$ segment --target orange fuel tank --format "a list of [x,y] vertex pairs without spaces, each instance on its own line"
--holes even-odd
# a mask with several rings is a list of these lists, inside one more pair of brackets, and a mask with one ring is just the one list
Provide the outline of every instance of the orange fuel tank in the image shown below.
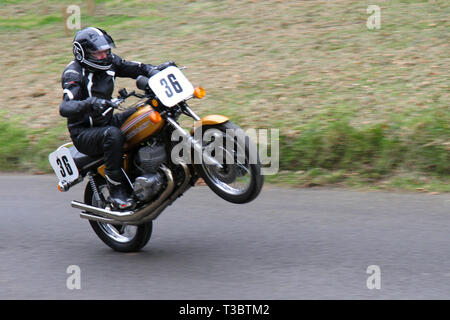
[[147,105],[141,107],[125,121],[121,128],[122,133],[125,135],[126,140],[125,149],[129,149],[135,146],[145,139],[159,131],[164,124],[165,121],[163,119],[157,123],[152,122],[149,117],[151,113],[156,112],[152,107]]

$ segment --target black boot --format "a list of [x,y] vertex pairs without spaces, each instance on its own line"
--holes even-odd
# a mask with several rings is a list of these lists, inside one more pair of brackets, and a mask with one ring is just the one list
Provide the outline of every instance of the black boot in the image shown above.
[[110,195],[109,199],[112,204],[116,209],[123,210],[133,210],[135,206],[135,203],[132,198],[128,197],[126,190],[122,183],[118,178],[117,180],[111,179],[108,175],[104,175],[106,176],[107,185]]

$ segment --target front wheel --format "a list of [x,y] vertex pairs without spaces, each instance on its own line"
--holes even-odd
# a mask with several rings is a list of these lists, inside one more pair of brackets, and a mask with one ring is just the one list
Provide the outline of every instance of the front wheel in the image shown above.
[[[152,221],[137,226],[127,225],[118,225],[110,224],[89,220],[91,226],[99,238],[107,245],[116,251],[123,252],[133,252],[138,251],[144,247],[150,239],[152,232]],[[88,183],[85,190],[85,203],[93,206],[105,208],[103,201],[98,204],[93,195],[93,191],[89,183]],[[106,184],[106,182],[101,176],[96,176],[94,179],[96,183],[98,191],[103,198],[103,199],[107,199],[109,194]]]
[[[220,163],[222,167],[213,164],[209,164],[198,155],[194,160],[195,169],[209,187],[218,195],[225,200],[233,203],[240,204],[247,203],[255,199],[261,191],[264,180],[263,175],[261,175],[261,165],[256,147],[247,135],[246,136],[241,128],[232,122],[228,121],[221,124],[204,126],[196,129],[197,130],[202,129],[201,133],[203,148],[203,152],[213,157]],[[198,132],[194,132],[194,140],[198,137]],[[202,163],[197,163],[200,159]]]

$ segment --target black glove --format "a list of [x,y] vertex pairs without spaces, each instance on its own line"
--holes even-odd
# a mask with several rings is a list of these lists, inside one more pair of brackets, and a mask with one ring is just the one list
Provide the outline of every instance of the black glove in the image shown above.
[[170,66],[174,66],[177,67],[176,63],[173,61],[169,61],[167,62],[166,62],[157,66],[156,68],[159,70],[162,70]]
[[160,72],[160,69],[159,71],[156,67],[152,69],[148,72],[148,78],[150,78]]
[[149,78],[158,73],[159,71],[157,67],[149,64],[143,64],[141,68],[142,68],[142,75],[145,76]]
[[101,116],[107,109],[111,107],[113,108],[117,108],[117,105],[111,101],[95,97],[89,97],[87,100],[88,103],[91,111],[93,112],[95,116]]

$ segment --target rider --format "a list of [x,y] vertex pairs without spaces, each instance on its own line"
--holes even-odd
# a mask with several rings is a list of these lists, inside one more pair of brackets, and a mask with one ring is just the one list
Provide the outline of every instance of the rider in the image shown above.
[[105,175],[112,205],[119,209],[128,209],[134,207],[134,202],[127,194],[124,185],[124,178],[122,174],[122,165],[124,137],[119,128],[129,116],[137,110],[133,108],[118,114],[112,112],[104,113],[111,107],[115,107],[114,103],[110,101],[113,94],[115,77],[126,77],[135,79],[140,75],[150,77],[174,62],[167,63],[157,66],[135,62],[126,61],[111,52],[111,48],[115,48],[114,41],[103,29],[88,27],[77,32],[73,41],[73,52],[75,59],[67,65],[62,75],[63,100],[60,106],[60,115],[67,118],[69,133],[76,148],[81,152],[90,156],[103,155],[106,163]]

